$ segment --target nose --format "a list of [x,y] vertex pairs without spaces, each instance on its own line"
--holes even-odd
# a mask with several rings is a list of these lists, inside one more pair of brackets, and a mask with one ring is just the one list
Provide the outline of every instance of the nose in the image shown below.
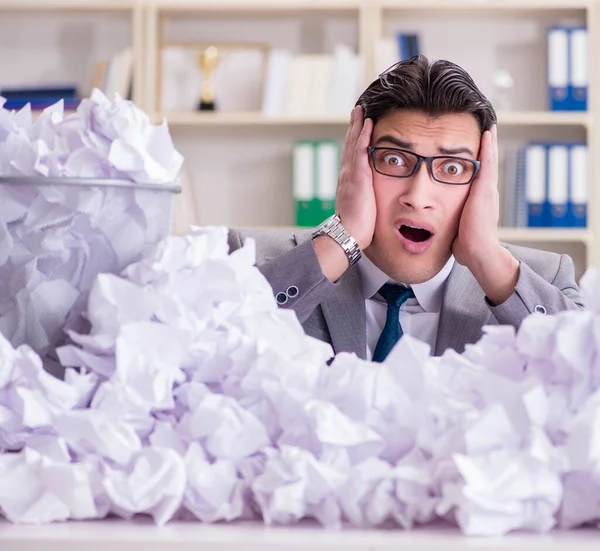
[[436,186],[430,175],[427,164],[423,162],[416,172],[411,177],[407,179],[407,184],[399,198],[399,202],[403,206],[416,211],[428,210],[433,208],[434,202],[434,195],[436,191]]

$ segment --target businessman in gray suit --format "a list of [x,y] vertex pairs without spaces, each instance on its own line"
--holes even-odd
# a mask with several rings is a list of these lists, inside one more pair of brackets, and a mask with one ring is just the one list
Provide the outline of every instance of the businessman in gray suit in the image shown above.
[[383,361],[402,334],[409,334],[429,344],[432,355],[442,355],[447,348],[462,352],[467,344],[480,340],[484,325],[501,324],[518,328],[525,317],[534,312],[549,315],[583,306],[570,256],[500,243],[497,233],[499,213],[496,117],[493,107],[463,68],[446,61],[431,62],[421,56],[394,65],[368,86],[353,109],[344,145],[336,198],[336,214],[315,229],[292,232],[277,231],[229,232],[230,249],[239,248],[247,237],[256,239],[257,265],[271,285],[280,307],[294,309],[307,334],[332,344],[335,353],[346,351],[373,361]]

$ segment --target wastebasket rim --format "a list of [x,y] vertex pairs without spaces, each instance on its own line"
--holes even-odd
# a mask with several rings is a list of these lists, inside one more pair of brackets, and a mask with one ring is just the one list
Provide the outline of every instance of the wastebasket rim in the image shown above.
[[175,193],[181,193],[181,186],[177,181],[173,183],[155,184],[138,183],[123,179],[68,177],[17,176],[0,176],[0,185],[12,184],[23,185],[28,185],[57,186],[61,185],[80,186],[97,186],[116,187],[168,191]]

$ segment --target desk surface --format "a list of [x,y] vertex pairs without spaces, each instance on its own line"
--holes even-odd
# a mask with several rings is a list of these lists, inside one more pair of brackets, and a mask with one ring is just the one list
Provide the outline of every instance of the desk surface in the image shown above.
[[312,523],[269,528],[259,523],[245,522],[215,525],[187,522],[174,522],[159,528],[148,520],[127,521],[117,519],[111,520],[69,522],[38,526],[12,524],[0,520],[0,550],[5,551],[130,551],[137,549],[145,551],[388,551],[400,549],[407,551],[497,551],[501,550],[520,551],[600,551],[600,529],[581,529],[540,535],[530,534],[511,534],[502,538],[466,537],[454,528],[446,526],[422,527],[409,531],[399,529],[377,530],[361,530],[350,528],[339,531],[328,530]]

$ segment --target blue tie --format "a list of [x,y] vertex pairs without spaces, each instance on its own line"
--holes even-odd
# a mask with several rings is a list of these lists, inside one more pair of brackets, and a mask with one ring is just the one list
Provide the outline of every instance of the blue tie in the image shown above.
[[388,304],[386,322],[378,341],[373,356],[373,362],[382,362],[386,357],[403,334],[399,321],[399,310],[401,306],[407,299],[415,296],[413,290],[409,288],[397,285],[385,283],[379,291],[380,295],[385,299]]

